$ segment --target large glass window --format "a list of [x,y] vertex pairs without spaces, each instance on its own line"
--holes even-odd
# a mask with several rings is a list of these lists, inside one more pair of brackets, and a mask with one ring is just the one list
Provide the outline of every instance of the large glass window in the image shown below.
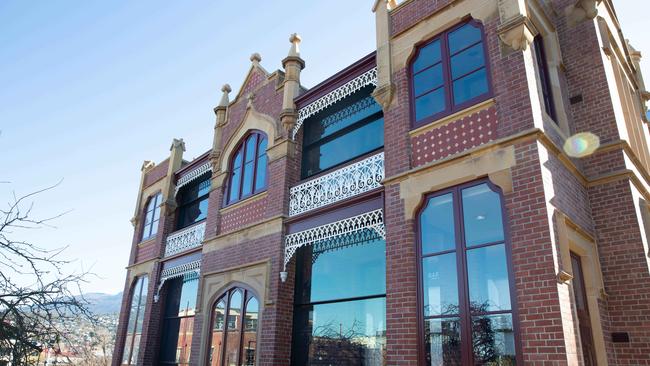
[[211,322],[210,349],[208,365],[213,366],[236,366],[240,365],[251,366],[255,365],[256,359],[258,323],[259,319],[260,305],[258,299],[248,290],[241,288],[233,288],[225,293],[215,304],[212,309]]
[[377,236],[374,231],[368,230],[352,237],[342,237],[316,243],[299,249],[297,256],[297,263],[292,364],[297,365],[363,365],[372,366],[385,364],[386,335],[385,314],[385,241]]
[[160,364],[175,365],[187,365],[189,362],[192,340],[196,302],[199,278],[195,272],[184,276],[166,281],[165,310],[163,324],[163,332],[160,359]]
[[145,221],[143,227],[141,241],[143,241],[155,236],[157,233],[160,216],[160,206],[162,198],[162,193],[158,193],[154,196],[149,198],[145,214]]
[[203,220],[207,217],[208,207],[208,198],[211,186],[210,179],[210,175],[209,172],[181,189],[178,195],[178,200],[179,204],[177,225],[176,229],[178,230]]
[[516,357],[507,248],[505,238],[501,197],[487,182],[452,189],[429,197],[419,216],[419,241],[420,245],[424,331],[424,346],[427,365],[515,365]]
[[129,316],[127,326],[127,331],[122,358],[122,365],[136,365],[139,351],[143,325],[144,312],[145,312],[148,287],[148,276],[142,276],[137,278],[131,296],[131,300],[129,310]]
[[435,38],[420,46],[411,64],[411,92],[415,126],[422,125],[442,116],[459,110],[488,96],[490,89],[482,28],[477,22],[470,21],[443,33]]
[[382,147],[384,134],[384,124],[382,110],[371,95],[373,87],[366,87],[356,93],[306,120],[304,125],[303,142],[302,177],[305,178],[348,161]]
[[267,155],[266,156],[267,142],[266,138],[262,133],[254,132],[247,136],[235,151],[233,159],[231,163],[231,173],[228,192],[226,199],[228,204],[233,203],[247,197],[260,192],[266,189]]

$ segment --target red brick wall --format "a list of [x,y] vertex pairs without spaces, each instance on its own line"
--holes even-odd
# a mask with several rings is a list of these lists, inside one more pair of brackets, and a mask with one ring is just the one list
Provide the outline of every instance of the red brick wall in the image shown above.
[[148,172],[145,176],[143,187],[144,188],[148,187],[159,180],[165,177],[167,173],[169,163],[169,159],[167,159],[155,166],[152,170]]
[[393,36],[407,29],[449,4],[453,2],[453,0],[413,0],[395,10],[391,15],[391,35]]

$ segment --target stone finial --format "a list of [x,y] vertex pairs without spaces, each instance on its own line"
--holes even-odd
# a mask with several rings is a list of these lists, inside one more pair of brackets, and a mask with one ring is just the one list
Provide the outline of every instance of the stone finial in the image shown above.
[[290,35],[289,42],[292,44],[288,54],[289,57],[300,57],[300,54],[299,45],[302,39],[301,38],[297,33],[294,33]]
[[141,171],[145,171],[145,172],[149,170],[155,166],[155,164],[153,161],[145,160],[142,165],[141,167]]
[[171,145],[170,150],[171,151],[175,149],[182,149],[182,151],[186,151],[185,148],[185,144],[183,139],[182,138],[178,139],[174,138]]
[[372,12],[376,12],[380,4],[385,4],[385,6],[388,11],[392,10],[397,7],[397,1],[395,0],[376,0],[372,8]]
[[220,107],[227,107],[229,104],[229,94],[232,90],[229,84],[224,84],[221,89],[222,93],[222,97],[218,105]]
[[258,64],[260,63],[262,59],[260,54],[256,52],[250,56],[250,61],[254,64]]

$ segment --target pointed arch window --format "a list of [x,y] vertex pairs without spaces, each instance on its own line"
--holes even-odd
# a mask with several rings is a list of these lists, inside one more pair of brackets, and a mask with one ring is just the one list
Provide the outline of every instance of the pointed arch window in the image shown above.
[[162,193],[158,193],[154,196],[149,198],[145,214],[145,218],[144,227],[143,226],[141,241],[143,241],[156,236],[158,228],[158,224],[160,217],[160,206],[162,198]]
[[235,151],[231,164],[231,172],[226,199],[227,204],[231,204],[240,200],[261,192],[266,189],[267,183],[267,157],[266,153],[267,145],[267,139],[265,135],[259,132],[252,132],[243,140]]
[[259,301],[251,292],[243,288],[236,287],[229,290],[216,301],[212,309],[209,345],[210,349],[208,362],[209,366],[250,366],[255,365],[257,344],[257,335],[259,315]]

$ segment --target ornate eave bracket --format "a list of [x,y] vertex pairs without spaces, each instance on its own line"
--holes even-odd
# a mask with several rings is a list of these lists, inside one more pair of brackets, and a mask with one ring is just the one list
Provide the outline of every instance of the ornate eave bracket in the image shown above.
[[503,22],[498,26],[497,31],[499,37],[504,44],[516,51],[525,51],[533,41],[534,37],[539,33],[528,17],[522,14],[517,15],[512,17]]
[[159,298],[160,292],[164,284],[167,280],[180,277],[191,274],[198,276],[200,275],[200,268],[201,260],[197,260],[195,261],[189,262],[172,268],[164,269],[161,273],[160,281],[158,286],[154,295],[154,302],[158,302]]
[[306,119],[360,90],[367,85],[372,85],[377,86],[377,68],[374,67],[351,80],[307,105],[299,109],[297,119],[292,131],[291,132],[291,138],[295,140],[295,138],[300,128]]
[[196,168],[180,178],[178,180],[175,190],[175,196],[183,186],[187,185],[197,179],[201,176],[209,171],[213,170],[212,162],[208,162],[201,165]]
[[378,209],[327,224],[302,231],[290,234],[285,237],[285,244],[283,270],[280,274],[282,282],[286,281],[287,277],[286,266],[299,248],[307,245],[311,245],[342,236],[354,235],[360,231],[369,229],[375,231],[381,238],[385,239],[386,233],[383,218],[383,209]]

